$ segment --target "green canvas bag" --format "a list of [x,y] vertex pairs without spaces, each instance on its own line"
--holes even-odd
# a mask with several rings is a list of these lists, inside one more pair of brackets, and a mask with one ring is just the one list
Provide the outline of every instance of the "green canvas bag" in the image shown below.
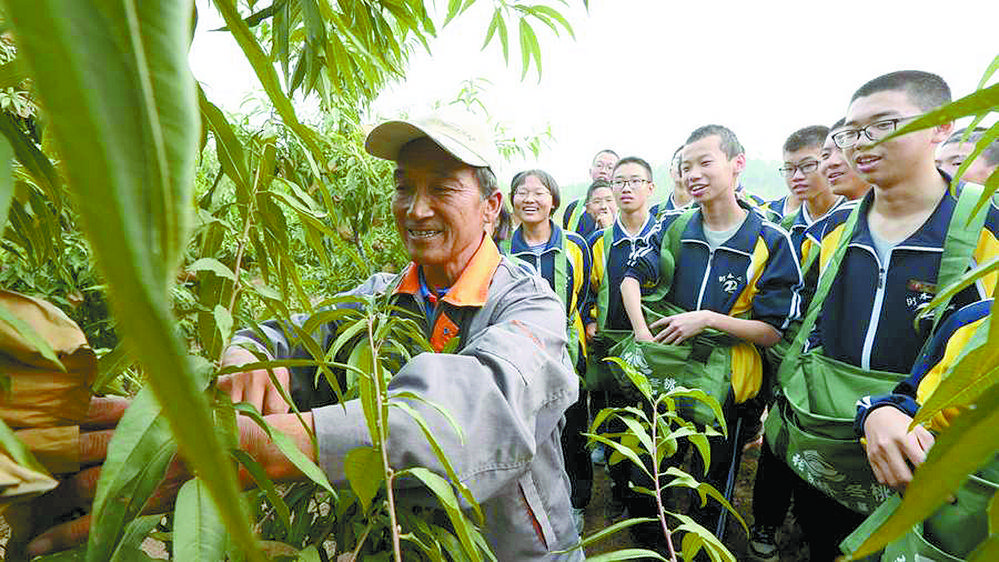
[[[815,323],[858,222],[861,205],[857,205],[848,218],[838,245],[820,279],[817,290],[797,337],[786,355],[779,372],[780,394],[777,404],[765,424],[766,437],[773,451],[800,477],[841,504],[860,513],[869,514],[892,494],[891,489],[877,483],[853,429],[856,399],[865,395],[890,393],[905,374],[861,369],[824,356],[820,348],[802,353],[804,344]],[[971,214],[982,190],[969,184],[961,193],[950,221],[938,276],[938,286],[945,287],[963,274],[971,260],[987,211],[986,207],[972,218]],[[934,321],[935,328],[947,306],[937,308]]]
[[[631,331],[609,351],[645,374],[654,392],[667,392],[679,387],[700,389],[723,405],[732,391],[733,346],[742,343],[739,339],[718,330],[709,329],[683,343],[670,345],[652,342],[636,342]],[[672,285],[675,257],[679,252],[682,235],[697,209],[691,208],[684,211],[670,226],[664,235],[660,253],[660,277],[656,286],[650,294],[643,297],[643,310],[649,323],[666,316],[687,312],[682,308],[664,300]],[[687,419],[706,425],[717,425],[710,407],[696,400],[682,400],[680,406],[681,414]],[[631,389],[636,399],[639,394],[631,382],[618,367],[610,366],[621,389]]]

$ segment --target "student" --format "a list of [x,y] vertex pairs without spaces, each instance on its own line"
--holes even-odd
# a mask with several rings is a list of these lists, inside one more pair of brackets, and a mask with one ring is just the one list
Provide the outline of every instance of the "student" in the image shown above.
[[[585,199],[579,198],[569,203],[564,210],[562,223],[563,229],[577,232],[585,239],[596,230],[592,216],[584,212]],[[616,152],[610,149],[603,149],[596,154],[591,162],[589,174],[592,181],[602,180],[610,181],[614,167],[619,158]]]
[[841,195],[852,201],[862,198],[872,188],[846,161],[841,150],[833,142],[832,135],[843,126],[846,118],[840,118],[830,129],[820,152],[820,163],[819,171],[826,179],[835,195]]
[[[797,289],[802,280],[788,232],[758,214],[735,194],[736,182],[746,160],[736,136],[728,128],[710,124],[692,132],[682,152],[682,176],[698,208],[667,213],[653,230],[645,247],[632,254],[621,288],[622,299],[637,342],[659,342],[680,352],[682,343],[693,344],[709,328],[736,338],[736,343],[718,344],[718,351],[731,354],[734,371],[721,374],[720,388],[702,388],[722,403],[728,427],[733,428],[737,405],[756,396],[762,385],[762,359],[756,346],[765,347],[775,344],[798,310]],[[725,473],[731,459],[730,444],[713,439],[707,482],[724,491]],[[642,295],[655,291],[662,276],[672,277],[672,284],[662,301],[666,306],[649,303],[663,317],[648,324],[642,308]],[[679,235],[680,244],[673,271],[659,270],[664,241]],[[678,232],[671,232],[671,226],[682,218],[690,222],[679,223]],[[675,384],[685,385],[678,377]]]
[[845,201],[846,197],[834,195],[827,181],[818,171],[820,166],[822,145],[828,135],[829,129],[819,124],[795,131],[786,140],[783,147],[783,165],[780,170],[792,194],[801,202],[799,210],[792,215],[789,228],[799,262],[803,264],[802,257],[802,245],[806,244],[805,231],[819,221]]
[[595,228],[601,230],[612,225],[617,217],[617,208],[611,183],[608,181],[598,179],[592,182],[587,190],[585,209],[587,214],[594,218]]
[[[948,179],[935,168],[934,151],[952,132],[950,123],[877,143],[913,119],[951,100],[949,87],[938,75],[917,71],[899,71],[876,78],[855,91],[844,123],[831,137],[852,167],[874,188],[861,201],[840,207],[825,219],[820,238],[823,279],[802,329],[807,330],[813,313],[818,318],[803,356],[792,349],[780,369],[784,400],[767,422],[767,438],[775,453],[784,458],[797,475],[794,481],[795,509],[814,560],[832,560],[838,553],[837,544],[887,496],[887,491],[876,483],[861,448],[852,436],[853,406],[863,392],[853,388],[889,389],[909,374],[933,324],[921,321],[918,331],[913,327],[924,306],[946,280],[939,277],[952,269],[941,270],[941,256],[955,212],[964,208],[948,193]],[[999,223],[999,211],[990,207],[982,236],[971,234],[979,243],[967,260],[969,264],[986,262],[998,252],[994,234]],[[958,307],[991,295],[993,278],[955,294],[951,302]],[[809,389],[806,401],[801,399],[805,387]]]
[[664,202],[657,206],[657,210],[656,215],[660,217],[662,212],[684,208],[690,204],[693,200],[687,190],[681,176],[680,170],[682,145],[675,150],[671,160],[670,167],[670,176],[673,183],[673,187],[672,191]]
[[[787,183],[790,192],[788,197],[800,201],[800,209],[784,217],[784,223],[790,230],[791,239],[804,277],[814,277],[815,268],[811,267],[812,260],[802,259],[813,243],[813,239],[806,236],[806,232],[846,200],[843,196],[834,196],[827,181],[819,172],[822,146],[830,131],[826,126],[816,125],[800,129],[789,135],[783,146],[783,164],[780,171]],[[786,465],[774,455],[768,443],[764,440],[757,469],[753,500],[754,524],[749,545],[750,553],[757,562],[777,562],[779,555],[775,539],[776,529],[782,524],[791,500],[791,491],[786,484],[790,475]],[[776,365],[781,357],[773,355],[767,365]],[[796,332],[790,329],[785,340],[792,340]],[[802,302],[807,305],[808,299],[803,289]],[[805,283],[805,287],[815,287],[813,280]]]
[[[560,201],[559,187],[553,177],[543,170],[528,170],[516,174],[511,183],[510,195],[515,215],[520,223],[509,242],[501,245],[502,251],[527,263],[542,276],[560,299],[565,308],[570,356],[578,373],[584,373],[586,348],[580,312],[585,309],[584,300],[587,296],[590,271],[590,253],[585,241],[577,233],[561,230],[551,218]],[[583,509],[590,501],[593,474],[585,438],[581,434],[587,430],[588,421],[586,396],[580,392],[580,399],[565,412],[566,425],[562,433],[562,447],[571,489],[572,513],[577,532],[583,532]]]
[[[988,342],[978,337],[989,330],[988,319],[994,300],[989,299],[969,304],[951,314],[938,330],[908,377],[887,395],[865,397],[858,402],[854,427],[858,435],[866,439],[866,451],[871,468],[879,482],[901,491],[911,483],[914,470],[921,465],[935,440],[934,434],[946,428],[963,409],[947,409],[934,417],[927,427],[920,425],[908,430],[921,404],[951,372],[964,352]],[[912,554],[914,544],[919,554],[937,559],[963,558],[988,537],[987,505],[999,485],[996,476],[999,463],[994,460],[978,470],[956,493],[956,500],[942,507],[909,533],[920,537],[912,542],[905,536],[886,547],[886,560],[895,560],[898,553]]]
[[[953,178],[959,168],[971,154],[986,131],[986,129],[980,127],[973,130],[965,142],[964,137],[967,133],[967,129],[961,129],[952,134],[938,149],[936,161],[937,167]],[[962,175],[962,180],[983,185],[999,166],[999,139],[995,139],[979,154]]]
[[[606,403],[615,406],[628,405],[627,400],[618,389],[613,375],[603,359],[613,345],[630,333],[630,324],[620,299],[620,285],[625,273],[628,258],[632,252],[643,245],[655,222],[650,212],[650,199],[655,189],[651,166],[642,158],[631,156],[619,160],[613,172],[612,187],[619,215],[612,226],[594,233],[588,242],[593,258],[590,279],[590,300],[592,304],[586,327],[587,338],[592,341],[587,360],[587,386],[594,398],[600,393],[606,392]],[[619,463],[610,467],[612,481],[613,510],[621,508],[628,493],[626,463]]]

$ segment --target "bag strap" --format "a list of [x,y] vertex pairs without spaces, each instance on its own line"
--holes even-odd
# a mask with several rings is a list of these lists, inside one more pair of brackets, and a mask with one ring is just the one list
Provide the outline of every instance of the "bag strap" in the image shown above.
[[673,221],[664,233],[660,248],[659,279],[655,288],[650,294],[642,297],[643,302],[654,303],[661,301],[671,289],[677,256],[680,252],[683,234],[698,207],[692,207],[684,210],[682,214]]
[[611,249],[613,245],[613,234],[614,224],[606,228],[602,236],[603,246],[603,272],[597,298],[597,322],[599,331],[603,331],[606,324],[607,309],[609,304],[609,276],[608,267]]
[[[783,361],[781,371],[785,371],[784,365],[790,366],[795,364],[797,356],[801,355],[804,344],[813,328],[820,312],[824,301],[830,290],[857,224],[861,210],[862,205],[858,204],[849,215],[845,223],[836,247],[825,269],[821,271],[816,291],[797,335],[794,340]],[[816,252],[821,252],[821,248],[817,248]]]

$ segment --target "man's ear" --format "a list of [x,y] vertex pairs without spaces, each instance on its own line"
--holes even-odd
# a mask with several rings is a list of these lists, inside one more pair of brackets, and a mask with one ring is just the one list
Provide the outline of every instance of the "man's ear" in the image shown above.
[[951,136],[954,130],[954,122],[950,122],[935,126],[933,130],[933,135],[931,139],[931,144],[939,144],[943,142]]
[[498,218],[499,212],[502,205],[503,194],[500,190],[496,190],[484,199],[483,204],[483,220],[487,223],[496,223]]
[[746,165],[746,161],[745,154],[739,153],[733,160],[733,166],[734,174],[737,176],[743,172]]

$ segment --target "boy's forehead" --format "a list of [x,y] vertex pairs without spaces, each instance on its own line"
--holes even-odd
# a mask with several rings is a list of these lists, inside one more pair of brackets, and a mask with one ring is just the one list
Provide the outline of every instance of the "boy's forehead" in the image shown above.
[[596,199],[613,198],[613,191],[608,187],[600,187],[593,190],[590,195],[589,201],[598,200]]
[[618,166],[614,172],[615,177],[620,176],[634,176],[636,175],[647,176],[647,173],[644,167],[637,163],[633,162],[628,162]]
[[890,118],[898,116],[909,116],[923,113],[904,90],[887,90],[873,93],[853,100],[849,105],[846,117],[846,125],[854,125],[873,121],[884,118]]
[[819,146],[811,146],[807,147],[803,147],[794,151],[786,151],[782,154],[785,162],[795,162],[803,160],[810,157],[813,158],[818,159],[820,153],[823,148]]
[[682,160],[687,161],[696,159],[707,154],[712,154],[721,153],[721,137],[717,135],[711,135],[686,145],[681,152]]

